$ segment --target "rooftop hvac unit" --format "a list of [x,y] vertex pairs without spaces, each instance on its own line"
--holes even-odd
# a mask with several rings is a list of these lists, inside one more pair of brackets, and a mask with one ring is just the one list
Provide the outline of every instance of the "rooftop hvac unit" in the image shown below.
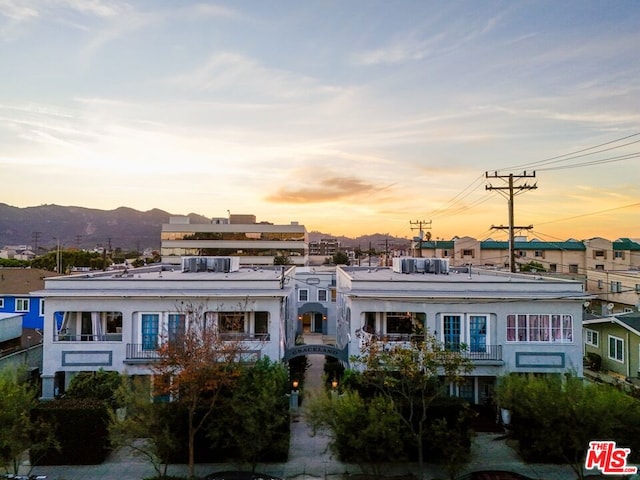
[[230,272],[230,267],[231,265],[230,258],[226,257],[228,258],[216,258],[215,261],[215,266],[214,271],[227,273]]
[[416,272],[416,260],[411,258],[405,258],[407,259],[403,259],[402,268],[402,273],[410,274]]
[[433,273],[438,274],[448,274],[449,272],[449,261],[448,259],[440,258],[435,258],[437,259],[432,259],[433,265],[434,263]]
[[182,272],[219,272],[226,273],[239,270],[239,257],[184,257],[182,260]]

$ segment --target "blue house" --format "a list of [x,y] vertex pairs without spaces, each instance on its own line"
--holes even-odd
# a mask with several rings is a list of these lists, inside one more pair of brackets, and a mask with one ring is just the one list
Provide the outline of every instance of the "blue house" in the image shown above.
[[30,293],[44,289],[44,280],[46,277],[57,276],[55,272],[40,269],[22,268],[0,268],[0,313],[18,314],[22,315],[22,328],[33,329],[42,329],[44,318],[44,300],[40,297],[31,295]]

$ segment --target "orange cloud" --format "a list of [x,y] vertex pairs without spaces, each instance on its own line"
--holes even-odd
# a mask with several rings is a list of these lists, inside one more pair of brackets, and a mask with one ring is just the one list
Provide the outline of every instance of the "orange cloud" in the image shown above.
[[295,187],[282,187],[276,192],[267,196],[265,200],[276,203],[321,203],[328,202],[350,198],[365,194],[369,195],[373,192],[379,193],[381,191],[390,188],[390,185],[381,187],[354,177],[331,176],[326,178],[316,179],[314,183],[300,184]]

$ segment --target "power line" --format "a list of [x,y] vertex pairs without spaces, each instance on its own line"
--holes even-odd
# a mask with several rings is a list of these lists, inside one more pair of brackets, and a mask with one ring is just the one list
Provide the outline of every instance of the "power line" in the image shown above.
[[[640,132],[596,145],[575,151],[541,160],[513,166],[506,167],[505,170],[509,170],[527,168],[532,168],[551,163],[555,163],[555,161],[563,161],[571,159],[580,158],[578,154],[616,143],[633,137],[640,136]],[[600,153],[603,151],[607,151],[640,142],[640,140],[617,146],[594,153]],[[592,152],[588,155],[594,154]],[[566,157],[573,157],[571,158],[564,158]]]
[[564,218],[545,222],[538,223],[538,225],[544,225],[557,222],[571,220],[588,216],[600,214],[622,209],[640,206],[640,203],[630,204],[625,206],[617,207],[589,213]]

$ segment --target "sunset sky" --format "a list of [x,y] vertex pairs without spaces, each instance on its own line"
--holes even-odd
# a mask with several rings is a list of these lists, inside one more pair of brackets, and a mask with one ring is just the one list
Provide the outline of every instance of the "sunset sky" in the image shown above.
[[352,236],[378,232],[407,238],[418,234],[409,222],[430,221],[432,237],[450,239],[453,235],[505,239],[507,234],[489,227],[508,224],[507,200],[486,186],[506,186],[501,178],[485,178],[485,171],[501,176],[535,171],[536,177],[518,180],[515,185],[537,184],[538,189],[521,191],[515,198],[516,225],[534,225],[529,237],[541,240],[640,237],[640,1],[385,1],[367,0],[197,2],[160,0],[0,0],[0,202],[19,207],[53,204],[109,209],[125,206],[141,210],[159,208],[174,214],[196,213],[210,217],[225,217],[228,213],[255,214],[258,220],[278,223],[301,222],[310,231]]

